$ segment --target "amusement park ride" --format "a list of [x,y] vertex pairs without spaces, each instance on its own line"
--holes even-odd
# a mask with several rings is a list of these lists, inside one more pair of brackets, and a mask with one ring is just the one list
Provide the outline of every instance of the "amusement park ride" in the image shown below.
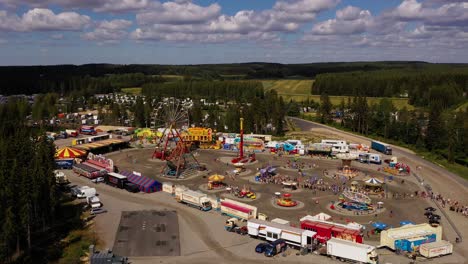
[[230,161],[234,164],[245,163],[255,162],[254,161],[256,160],[255,155],[255,153],[249,154],[248,156],[244,156],[244,139],[243,120],[244,120],[241,116],[240,121],[240,134],[239,149],[239,153],[238,157],[235,158]]
[[189,171],[198,170],[201,168],[200,164],[190,151],[191,143],[185,141],[182,135],[183,131],[187,130],[188,126],[188,108],[190,107],[186,102],[173,98],[167,98],[158,104],[153,113],[153,119],[152,124],[156,127],[163,127],[164,129],[161,136],[158,141],[156,148],[151,158],[155,158],[166,161],[166,167],[164,167],[162,171],[165,176],[175,177],[179,178]]

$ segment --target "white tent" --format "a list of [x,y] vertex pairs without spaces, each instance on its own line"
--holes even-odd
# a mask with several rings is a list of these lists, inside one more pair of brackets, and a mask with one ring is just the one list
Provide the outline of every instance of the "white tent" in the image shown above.
[[371,185],[381,185],[383,182],[380,180],[375,178],[371,178],[367,180],[364,182]]

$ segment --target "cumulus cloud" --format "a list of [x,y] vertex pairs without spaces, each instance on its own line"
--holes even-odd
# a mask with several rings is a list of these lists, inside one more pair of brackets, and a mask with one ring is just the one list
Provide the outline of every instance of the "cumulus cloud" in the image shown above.
[[373,18],[369,10],[361,10],[360,8],[349,6],[345,8],[337,11],[335,19],[331,19],[315,24],[312,29],[312,34],[325,35],[355,34],[364,32],[370,28],[373,24]]
[[232,15],[221,14],[221,7],[217,4],[206,6],[201,6],[186,0],[178,0],[155,5],[147,11],[143,11],[137,14],[137,21],[140,27],[131,34],[133,38],[139,40],[145,39],[175,41],[200,41],[221,42],[223,38],[227,41],[240,39],[279,40],[277,32],[294,32],[298,30],[302,23],[312,21],[318,13],[329,9],[337,5],[339,0],[278,0],[271,9],[261,11],[247,10],[241,10]]
[[409,21],[421,21],[428,24],[437,25],[442,25],[467,26],[468,22],[468,1],[437,1],[441,5],[434,5],[435,3],[425,5],[417,0],[404,0],[398,7],[388,12],[384,13],[384,17],[391,18],[398,20]]
[[132,25],[132,21],[119,19],[109,21],[105,20],[100,22],[93,31],[82,34],[82,38],[87,40],[100,41],[100,42],[105,41],[115,41],[120,40],[124,38],[128,35],[127,29]]
[[0,30],[7,31],[79,31],[91,23],[90,17],[85,15],[81,15],[75,12],[65,12],[56,14],[52,11],[48,9],[39,8],[35,8],[28,11],[20,17],[14,14],[9,14],[5,11],[0,11]]
[[164,24],[178,24],[201,23],[216,17],[220,14],[221,8],[219,4],[212,4],[205,7],[194,4],[189,1],[179,1],[177,2],[155,3],[151,9],[137,14],[137,20],[139,24],[153,24],[157,23]]
[[76,8],[91,9],[97,12],[125,12],[139,10],[146,8],[151,4],[151,0],[0,0],[0,4],[9,7],[18,7],[24,5],[41,8],[47,8],[54,5],[59,6],[65,8]]

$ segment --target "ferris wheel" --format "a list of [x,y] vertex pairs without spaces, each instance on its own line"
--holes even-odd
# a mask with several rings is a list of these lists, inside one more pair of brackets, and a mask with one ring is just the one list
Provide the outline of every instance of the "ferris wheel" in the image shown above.
[[153,111],[152,116],[152,125],[154,129],[162,128],[167,129],[171,129],[184,130],[188,128],[189,124],[189,118],[188,109],[192,106],[192,102],[186,99],[182,100],[176,98],[170,97],[172,98],[165,98],[160,102],[156,106]]
[[[176,152],[180,152],[177,142],[183,142],[181,133],[189,128],[189,116],[188,111],[192,104],[191,100],[187,99],[183,100],[171,97],[172,98],[165,98],[156,105],[152,114],[152,127],[159,130],[160,136],[155,150],[152,157],[164,160],[173,159]],[[172,145],[177,144],[177,147]]]

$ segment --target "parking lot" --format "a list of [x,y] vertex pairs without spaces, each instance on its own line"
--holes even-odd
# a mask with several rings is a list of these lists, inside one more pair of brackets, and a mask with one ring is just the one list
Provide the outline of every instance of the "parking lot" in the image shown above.
[[123,211],[121,215],[120,223],[118,228],[114,245],[114,252],[119,255],[128,256],[180,256],[180,250],[178,218],[176,211],[163,211],[150,210],[146,211]]

